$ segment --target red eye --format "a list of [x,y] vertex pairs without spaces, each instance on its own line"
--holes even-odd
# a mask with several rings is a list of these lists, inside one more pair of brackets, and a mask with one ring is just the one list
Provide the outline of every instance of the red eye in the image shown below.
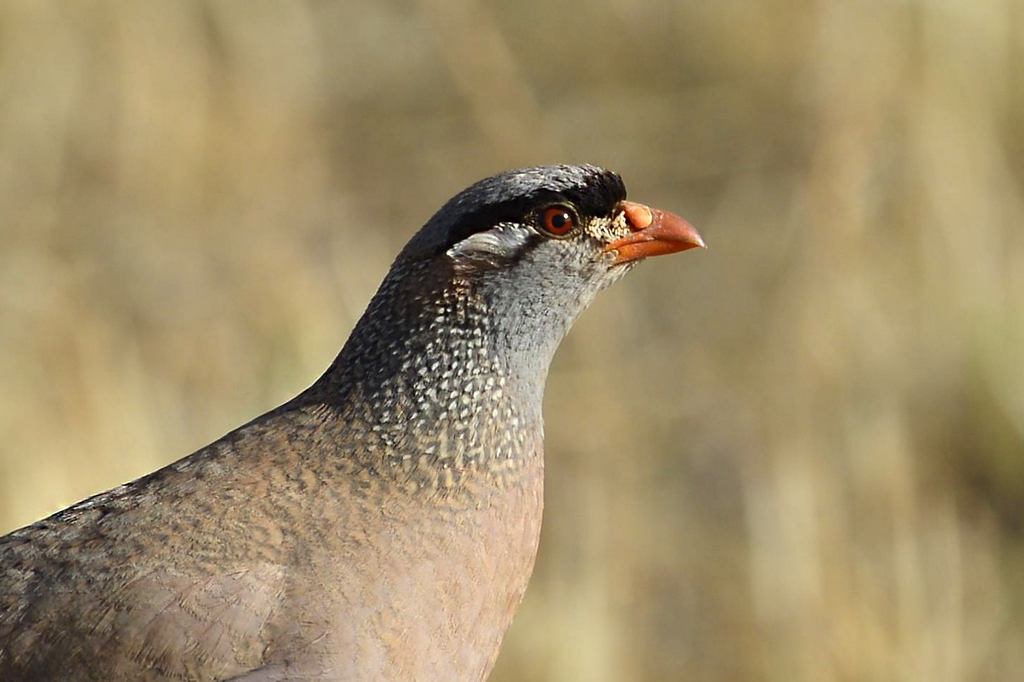
[[570,209],[564,206],[558,205],[545,208],[540,217],[540,224],[543,230],[555,236],[563,236],[567,234],[575,228],[577,223],[577,219],[575,213]]

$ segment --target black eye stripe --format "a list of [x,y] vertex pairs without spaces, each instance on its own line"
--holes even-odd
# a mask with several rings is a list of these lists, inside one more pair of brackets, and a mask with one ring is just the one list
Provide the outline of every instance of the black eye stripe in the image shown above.
[[402,252],[401,257],[428,257],[444,251],[475,233],[486,231],[501,223],[515,223],[539,226],[539,213],[546,207],[558,204],[571,206],[579,224],[592,217],[609,215],[617,203],[626,198],[626,190],[618,174],[594,166],[582,165],[526,168],[499,174],[474,184],[448,201],[427,223]]

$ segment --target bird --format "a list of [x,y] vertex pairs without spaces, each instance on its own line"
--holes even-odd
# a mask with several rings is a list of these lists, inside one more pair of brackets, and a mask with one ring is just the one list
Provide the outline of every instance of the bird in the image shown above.
[[571,325],[597,294],[646,258],[705,246],[696,229],[675,214],[627,201],[624,181],[615,173],[593,165],[557,165],[506,171],[475,183],[446,202],[401,250],[339,354],[322,376],[294,398],[197,451],[154,472],[91,497],[0,538],[0,679],[6,682],[67,681],[346,681],[479,682],[487,678],[532,573],[541,527],[544,470],[542,396],[552,357]]

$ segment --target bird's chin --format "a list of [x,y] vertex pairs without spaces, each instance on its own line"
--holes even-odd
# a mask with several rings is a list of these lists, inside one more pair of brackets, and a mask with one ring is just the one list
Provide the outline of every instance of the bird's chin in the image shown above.
[[615,283],[621,279],[635,267],[641,261],[638,260],[616,263],[612,257],[611,259],[607,259],[606,274],[602,283],[602,288],[609,286]]
[[617,252],[613,251],[605,251],[599,255],[596,261],[602,264],[605,269],[611,274],[614,273],[616,279],[623,276],[635,267],[642,259],[619,261]]

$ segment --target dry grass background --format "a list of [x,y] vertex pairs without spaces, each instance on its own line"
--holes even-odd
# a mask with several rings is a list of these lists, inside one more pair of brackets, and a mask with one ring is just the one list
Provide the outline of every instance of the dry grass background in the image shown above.
[[493,680],[925,681],[1024,680],[1024,6],[1015,0],[556,1],[422,0],[284,2],[267,0],[3,1],[0,5],[0,532],[183,456],[305,387],[329,363],[401,244],[446,198],[474,180],[508,166],[584,160],[620,170],[635,198],[682,214],[699,226],[711,249],[646,264],[588,311],[557,357],[548,389],[548,511],[537,573]]

